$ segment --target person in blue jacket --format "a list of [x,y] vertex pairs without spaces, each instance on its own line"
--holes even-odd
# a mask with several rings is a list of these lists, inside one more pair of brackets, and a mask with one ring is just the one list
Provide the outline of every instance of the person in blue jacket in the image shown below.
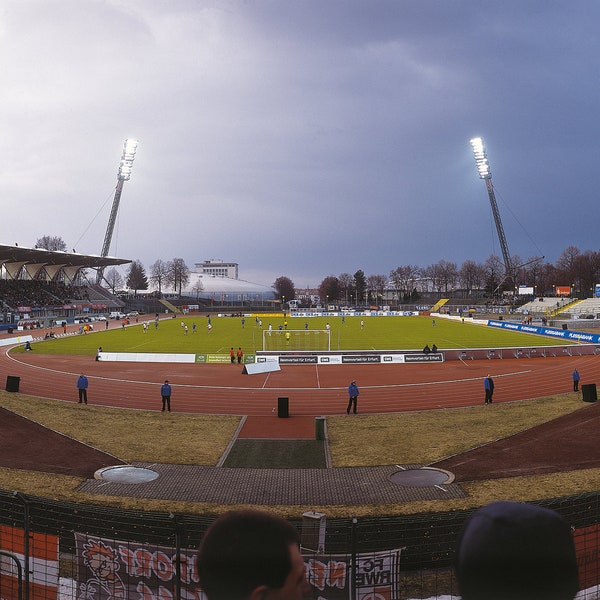
[[86,405],[88,402],[87,394],[88,384],[88,380],[86,376],[82,373],[78,378],[76,386],[78,390],[79,403],[84,402]]
[[485,404],[491,404],[493,401],[494,383],[492,378],[489,374],[484,380],[485,398]]
[[572,374],[573,386],[573,391],[576,392],[578,391],[580,379],[580,375],[577,369],[575,369]]
[[171,411],[170,402],[172,389],[167,379],[161,387],[162,407],[162,411],[164,412],[166,407],[169,413]]
[[356,381],[352,381],[348,388],[349,400],[347,411],[349,415],[352,408],[355,415],[357,412],[357,401],[359,393],[359,390],[357,386]]

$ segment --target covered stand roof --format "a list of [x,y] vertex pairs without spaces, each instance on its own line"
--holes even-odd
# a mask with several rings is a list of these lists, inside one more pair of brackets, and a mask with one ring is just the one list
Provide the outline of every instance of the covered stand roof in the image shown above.
[[0,267],[4,268],[10,279],[17,279],[23,266],[25,267],[28,280],[36,277],[43,268],[50,279],[54,279],[61,270],[68,280],[73,281],[78,271],[84,268],[90,268],[95,269],[131,263],[131,260],[111,257],[103,257],[96,255],[87,255],[74,252],[52,251],[35,248],[28,248],[17,246],[0,245]]

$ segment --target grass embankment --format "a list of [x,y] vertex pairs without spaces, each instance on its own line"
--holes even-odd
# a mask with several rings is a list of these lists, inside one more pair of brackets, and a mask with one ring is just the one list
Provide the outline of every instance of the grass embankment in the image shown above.
[[[468,449],[512,434],[578,409],[586,410],[574,393],[561,396],[493,406],[493,410],[483,406],[471,408],[409,413],[348,417],[329,417],[327,421],[330,438],[330,450],[334,467],[391,464],[427,464]],[[82,420],[80,408],[73,404],[0,392],[0,405],[127,461],[215,465],[231,440],[239,421],[237,417],[177,414],[164,415],[155,411],[132,411],[91,406],[87,407],[88,418]],[[596,490],[600,484],[600,469],[531,477],[520,477],[461,484],[468,496],[464,500],[413,502],[393,505],[337,506],[318,507],[310,506],[271,507],[274,511],[287,516],[297,516],[306,510],[321,510],[332,517],[441,511],[479,506],[496,499],[531,500]],[[77,478],[0,469],[0,488],[57,499],[138,509],[196,513],[220,511],[233,507],[204,504],[91,496],[74,490],[83,481]]]

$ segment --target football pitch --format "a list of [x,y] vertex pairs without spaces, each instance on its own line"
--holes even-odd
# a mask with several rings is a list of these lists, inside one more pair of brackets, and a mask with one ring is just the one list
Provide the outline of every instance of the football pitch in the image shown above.
[[[44,354],[94,355],[100,346],[106,352],[228,354],[231,347],[237,350],[240,346],[246,355],[263,349],[263,334],[271,324],[274,337],[284,325],[284,317],[280,315],[265,315],[240,317],[212,316],[210,331],[207,316],[191,316],[172,318],[163,315],[157,326],[151,317],[140,317],[139,321],[123,328],[119,321],[111,321],[107,331],[103,322],[93,322],[95,331],[85,334],[77,334],[33,343],[34,351]],[[385,350],[421,350],[426,345],[436,345],[439,350],[451,349],[550,346],[557,344],[557,340],[541,336],[497,329],[471,323],[468,319],[464,322],[421,316],[398,316],[348,317],[330,316],[326,317],[286,317],[287,329],[299,332],[330,329],[330,350],[374,351]],[[142,324],[145,318],[149,318],[146,333]],[[13,351],[24,351],[21,346]]]

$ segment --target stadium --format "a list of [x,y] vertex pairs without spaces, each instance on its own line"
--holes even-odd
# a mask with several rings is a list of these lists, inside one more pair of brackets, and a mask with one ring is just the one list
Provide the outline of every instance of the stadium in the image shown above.
[[[3,561],[0,581],[3,598],[66,598],[111,595],[158,595],[171,598],[203,597],[194,565],[198,541],[217,514],[237,506],[265,507],[292,520],[300,532],[312,598],[425,598],[458,595],[452,568],[458,533],[473,510],[496,499],[512,499],[553,508],[567,519],[574,532],[580,567],[580,589],[598,586],[598,484],[600,460],[594,444],[599,418],[596,390],[600,341],[592,320],[562,319],[600,311],[597,298],[584,302],[538,297],[515,314],[478,303],[458,304],[440,295],[426,306],[356,307],[287,310],[268,287],[198,273],[182,293],[117,296],[102,285],[105,269],[131,262],[107,255],[124,182],[129,179],[135,148],[127,139],[102,255],[0,245],[2,309],[0,368],[7,385],[2,397],[3,431],[0,459],[0,505]],[[173,412],[161,410],[158,390],[164,380],[173,384]],[[350,381],[359,382],[358,412],[351,414],[347,391]],[[496,381],[492,406],[483,403],[484,380]],[[84,403],[77,399],[76,383],[83,376],[88,386]],[[97,567],[106,559],[112,564],[110,578]],[[498,215],[488,174],[484,170],[493,211]],[[509,249],[503,242],[508,277],[512,276]],[[581,390],[574,388],[573,371],[581,373]]]
[[[359,571],[376,556],[381,565],[379,576],[362,587],[402,599],[457,594],[451,571],[454,542],[463,522],[476,506],[491,497],[509,497],[555,508],[575,525],[579,547],[588,555],[596,537],[596,454],[593,449],[597,404],[571,391],[571,372],[576,366],[582,374],[584,386],[598,375],[596,335],[559,327],[531,328],[515,321],[462,317],[452,310],[448,314],[420,312],[396,314],[362,313],[212,313],[210,331],[206,314],[143,314],[124,323],[114,320],[83,334],[79,324],[6,333],[1,372],[16,389],[2,394],[5,427],[13,428],[3,453],[2,512],[16,550],[20,535],[34,536],[28,559],[34,560],[36,543],[51,548],[41,570],[58,571],[69,583],[91,577],[80,560],[85,547],[95,543],[107,548],[192,556],[197,540],[217,513],[232,506],[269,506],[297,523],[315,592],[324,597],[348,596],[352,555],[359,557]],[[94,439],[93,430],[107,431],[100,424],[125,408],[140,438],[150,429],[155,445],[164,446],[173,459],[153,456],[128,458],[132,450],[120,448],[118,440]],[[165,374],[174,385],[173,413],[165,416],[158,410],[157,389]],[[447,429],[459,429],[463,438],[483,418],[493,418],[491,431],[457,445],[456,434],[446,447]],[[90,406],[77,407],[74,380],[83,371],[90,380]],[[356,378],[361,391],[358,416],[346,417],[347,384]],[[494,407],[484,407],[482,381],[490,373],[498,384]],[[176,461],[178,446],[193,435],[184,422],[206,437],[210,453],[199,440]],[[33,594],[48,595],[48,576],[36,574],[43,584],[28,582]],[[595,564],[588,562],[580,575],[587,588],[594,585]],[[243,363],[230,364],[229,347],[244,347]],[[28,473],[22,491],[12,492],[15,471]],[[324,573],[335,564],[343,572],[325,583]],[[140,585],[140,576],[121,576],[124,586]],[[420,417],[439,413],[437,423],[419,424]],[[424,344],[438,346],[435,353],[423,353]],[[24,351],[26,337],[33,350]],[[576,449],[567,440],[577,437]],[[443,447],[426,456],[434,445]],[[424,427],[435,437],[426,439]]]

